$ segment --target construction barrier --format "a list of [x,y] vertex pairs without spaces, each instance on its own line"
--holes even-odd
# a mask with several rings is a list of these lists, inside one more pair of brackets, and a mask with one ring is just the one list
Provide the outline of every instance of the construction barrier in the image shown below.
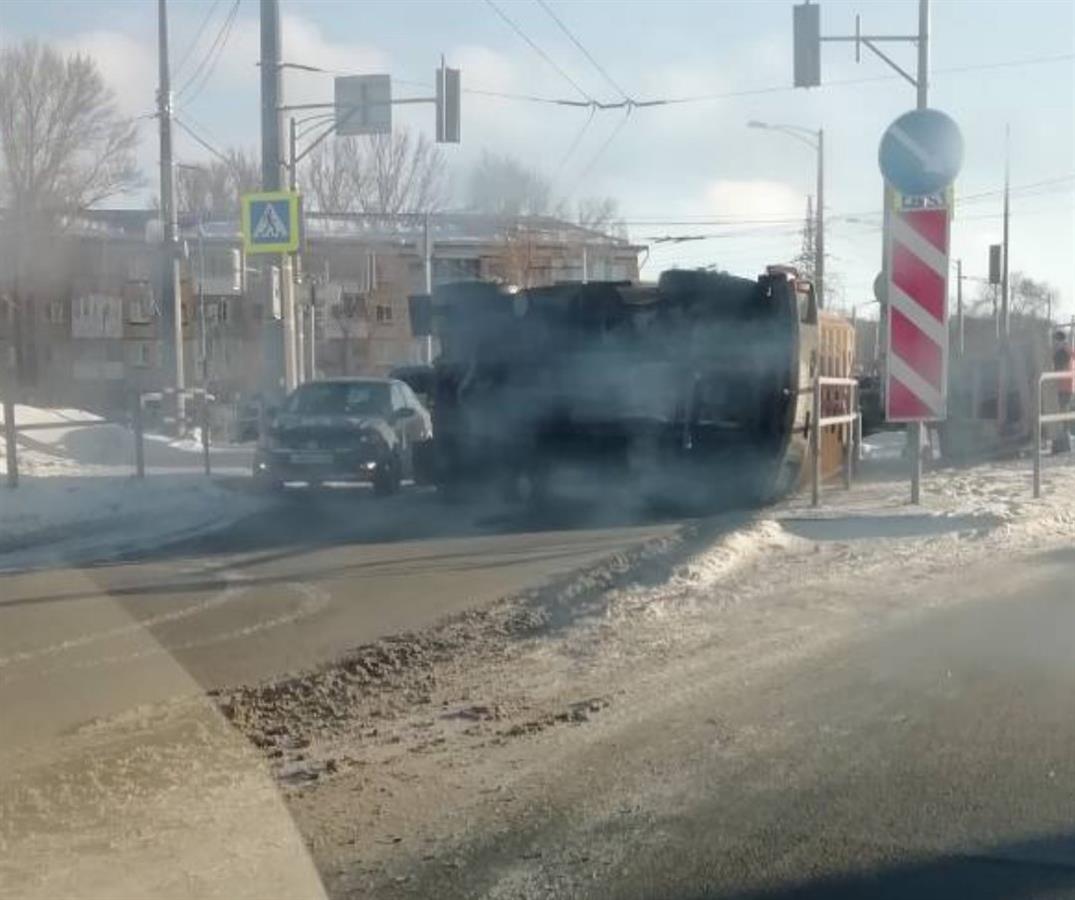
[[1033,455],[1033,498],[1041,498],[1041,486],[1042,426],[1055,423],[1062,424],[1067,427],[1067,423],[1075,422],[1075,410],[1062,411],[1048,414],[1043,413],[1043,389],[1045,384],[1049,382],[1074,381],[1075,377],[1071,371],[1044,372],[1039,376],[1035,407],[1034,448]]
[[[858,381],[853,378],[819,376],[814,380],[810,436],[812,505],[816,507],[820,504],[822,473],[822,430],[834,426],[847,428],[847,436],[844,446],[843,474],[845,487],[851,489],[855,449],[861,442],[861,413],[858,407]],[[827,416],[823,415],[823,393],[832,388],[847,389],[846,412]]]

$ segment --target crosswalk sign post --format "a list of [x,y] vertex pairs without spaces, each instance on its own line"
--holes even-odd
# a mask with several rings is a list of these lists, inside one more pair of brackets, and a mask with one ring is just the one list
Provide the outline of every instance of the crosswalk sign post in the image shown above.
[[242,195],[242,234],[246,254],[293,253],[298,250],[300,234],[299,196],[296,192],[282,191]]

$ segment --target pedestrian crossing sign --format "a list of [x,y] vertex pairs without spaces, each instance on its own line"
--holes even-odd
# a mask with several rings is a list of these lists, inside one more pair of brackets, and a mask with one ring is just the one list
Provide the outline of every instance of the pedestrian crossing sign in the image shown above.
[[299,248],[299,195],[293,191],[247,194],[242,196],[242,233],[245,252],[249,254],[268,253],[293,253]]

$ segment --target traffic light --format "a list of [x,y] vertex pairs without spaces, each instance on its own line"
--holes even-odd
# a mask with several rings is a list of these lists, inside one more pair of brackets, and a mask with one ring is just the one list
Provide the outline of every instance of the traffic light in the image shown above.
[[820,85],[820,5],[805,3],[793,7],[794,87],[812,87]]
[[460,143],[461,89],[460,84],[460,70],[448,68],[443,65],[436,71],[436,141],[440,143]]
[[1003,244],[994,244],[989,246],[989,283],[993,285],[997,285],[1001,283],[1002,279]]

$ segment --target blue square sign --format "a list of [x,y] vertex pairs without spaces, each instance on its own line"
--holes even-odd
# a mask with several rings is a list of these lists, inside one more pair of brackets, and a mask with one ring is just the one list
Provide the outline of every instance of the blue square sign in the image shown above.
[[269,253],[292,253],[299,248],[299,194],[291,192],[268,192],[242,196],[242,232],[246,254]]

